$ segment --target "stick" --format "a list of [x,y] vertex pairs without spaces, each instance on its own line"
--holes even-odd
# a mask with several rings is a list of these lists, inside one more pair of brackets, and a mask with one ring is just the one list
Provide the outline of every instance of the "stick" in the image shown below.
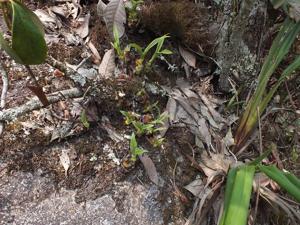
[[1,96],[0,108],[4,108],[6,103],[6,98],[9,84],[8,77],[7,73],[2,64],[0,62],[0,73],[2,78],[3,84]]
[[[34,97],[26,103],[20,106],[2,111],[0,113],[0,121],[11,121],[15,119],[20,116],[43,107],[43,104],[39,101],[37,97]],[[82,96],[82,92],[77,88],[72,88],[65,90],[61,91],[50,94],[47,96],[49,103],[52,104],[57,102],[63,99],[63,97],[62,96],[70,98],[74,98]]]

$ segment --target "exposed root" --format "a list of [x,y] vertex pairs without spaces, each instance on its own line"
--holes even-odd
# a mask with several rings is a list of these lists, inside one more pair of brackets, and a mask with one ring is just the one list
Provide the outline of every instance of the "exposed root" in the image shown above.
[[[20,116],[43,107],[43,104],[39,101],[37,97],[35,97],[23,105],[17,107],[5,110],[1,112],[0,113],[0,121],[11,121],[15,119]],[[74,98],[82,96],[82,92],[77,88],[73,88],[69,89],[57,92],[47,95],[50,104],[56,103],[57,102],[65,98]]]

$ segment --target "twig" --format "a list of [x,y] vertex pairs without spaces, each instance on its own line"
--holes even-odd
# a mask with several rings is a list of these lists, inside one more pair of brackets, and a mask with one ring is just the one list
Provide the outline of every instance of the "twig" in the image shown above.
[[1,62],[0,65],[0,73],[2,78],[3,84],[2,88],[1,99],[0,108],[4,109],[6,102],[6,98],[9,84],[8,77],[7,73],[2,64]]
[[[3,83],[1,96],[0,105],[0,109],[4,109],[5,108],[6,100],[7,93],[9,84],[8,77],[7,73],[2,64],[1,62],[0,64],[0,72],[2,79]],[[4,128],[4,123],[2,122],[0,122],[0,136],[2,135]]]
[[[1,113],[0,111],[0,121],[11,121],[15,119],[20,116],[43,107],[43,104],[39,101],[37,97],[34,97],[26,103],[20,106],[2,111]],[[76,88],[72,88],[70,89],[69,89],[53,93],[48,95],[48,100],[50,104],[56,103],[62,99],[62,95],[69,98],[74,98],[82,96],[82,92],[78,89]]]

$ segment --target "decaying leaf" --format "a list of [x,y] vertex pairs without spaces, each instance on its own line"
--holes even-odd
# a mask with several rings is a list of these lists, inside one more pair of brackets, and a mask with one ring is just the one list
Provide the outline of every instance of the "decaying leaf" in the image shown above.
[[299,22],[300,20],[300,2],[293,2],[295,3],[290,3],[290,7],[291,5],[289,12],[290,17],[296,21],[297,22]]
[[149,178],[154,184],[158,185],[159,183],[159,179],[157,171],[155,166],[153,162],[149,156],[145,155],[140,155],[139,158],[143,164],[144,167]]
[[63,148],[60,157],[59,155],[61,165],[62,165],[65,171],[65,175],[67,178],[68,174],[68,170],[70,166],[71,162],[68,154],[68,150],[64,149]]
[[196,58],[195,54],[194,54],[191,52],[187,50],[180,45],[179,46],[179,52],[182,57],[186,63],[190,66],[194,68],[196,68]]
[[86,38],[88,36],[89,32],[89,28],[90,14],[88,13],[84,18],[83,22],[81,26],[74,31],[82,38]]
[[122,37],[125,31],[125,29],[124,25],[126,22],[126,13],[124,4],[123,0],[111,0],[107,5],[105,8],[104,13],[104,19],[109,33],[112,38],[114,37],[113,32],[114,27],[117,29],[119,37]]
[[101,78],[109,78],[113,76],[114,75],[115,63],[115,54],[114,49],[111,49],[107,51],[103,57],[102,61],[98,69],[98,72]]
[[202,180],[203,179],[196,179],[189,184],[184,187],[187,190],[193,194],[193,195],[198,197],[202,190],[203,191],[205,187],[205,186]]
[[101,0],[99,0],[97,6],[97,12],[98,16],[102,18],[104,16],[104,12],[107,5]]
[[166,111],[169,116],[169,126],[166,124],[164,134],[170,125],[171,126],[187,126],[196,137],[196,143],[200,144],[199,140],[207,144],[208,147],[212,146],[212,138],[213,130],[217,130],[220,131],[226,122],[224,118],[214,109],[216,105],[211,99],[213,99],[200,91],[194,90],[191,85],[184,81],[178,80],[176,85],[179,85],[171,90],[167,90],[169,93],[170,97],[167,104]]
[[90,41],[89,40],[88,44],[87,44],[93,54],[94,58],[93,62],[98,65],[99,65],[101,61],[101,57],[99,53],[94,44]]

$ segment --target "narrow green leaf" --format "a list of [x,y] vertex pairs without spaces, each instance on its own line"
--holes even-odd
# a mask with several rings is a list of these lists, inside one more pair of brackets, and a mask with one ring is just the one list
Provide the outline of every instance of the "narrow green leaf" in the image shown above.
[[[300,30],[300,23],[295,23],[294,21],[287,17],[282,26],[274,41],[273,40],[272,46],[266,59],[261,70],[258,80],[258,86],[253,96],[252,96],[242,117],[236,134],[235,139],[236,144],[234,152],[239,151],[243,146],[245,142],[251,134],[257,123],[259,117],[264,111],[265,107],[261,108],[261,106],[267,105],[269,101],[267,101],[262,104],[263,100],[263,96],[265,95],[266,87],[271,76],[274,72],[289,50]],[[272,97],[271,93],[268,99]]]
[[292,196],[299,202],[300,202],[300,187],[299,183],[300,183],[299,179],[284,172],[280,170],[276,167],[274,165],[270,166],[259,165],[258,167],[260,171],[264,172],[266,175],[277,183]]
[[272,152],[272,145],[270,148],[257,158],[248,164],[248,165],[252,165],[256,166],[257,165],[264,159]]
[[84,126],[84,127],[89,128],[90,126],[90,124],[87,118],[86,112],[84,109],[81,113],[80,118],[81,121]]
[[24,5],[20,2],[15,0],[10,0],[13,11],[12,39],[12,48],[16,53],[25,65],[40,64],[44,62],[46,58],[47,52],[47,48],[46,43],[44,37],[44,33],[43,26],[38,17],[32,12]]
[[134,133],[133,132],[130,138],[130,150],[133,151],[137,148],[137,143],[136,138]]
[[290,181],[291,182],[295,185],[296,185],[296,187],[300,188],[300,179],[299,179],[293,174],[288,171],[283,171],[283,172],[285,175]]
[[173,54],[173,52],[167,49],[165,49],[159,52],[161,54],[167,54],[165,55]]

